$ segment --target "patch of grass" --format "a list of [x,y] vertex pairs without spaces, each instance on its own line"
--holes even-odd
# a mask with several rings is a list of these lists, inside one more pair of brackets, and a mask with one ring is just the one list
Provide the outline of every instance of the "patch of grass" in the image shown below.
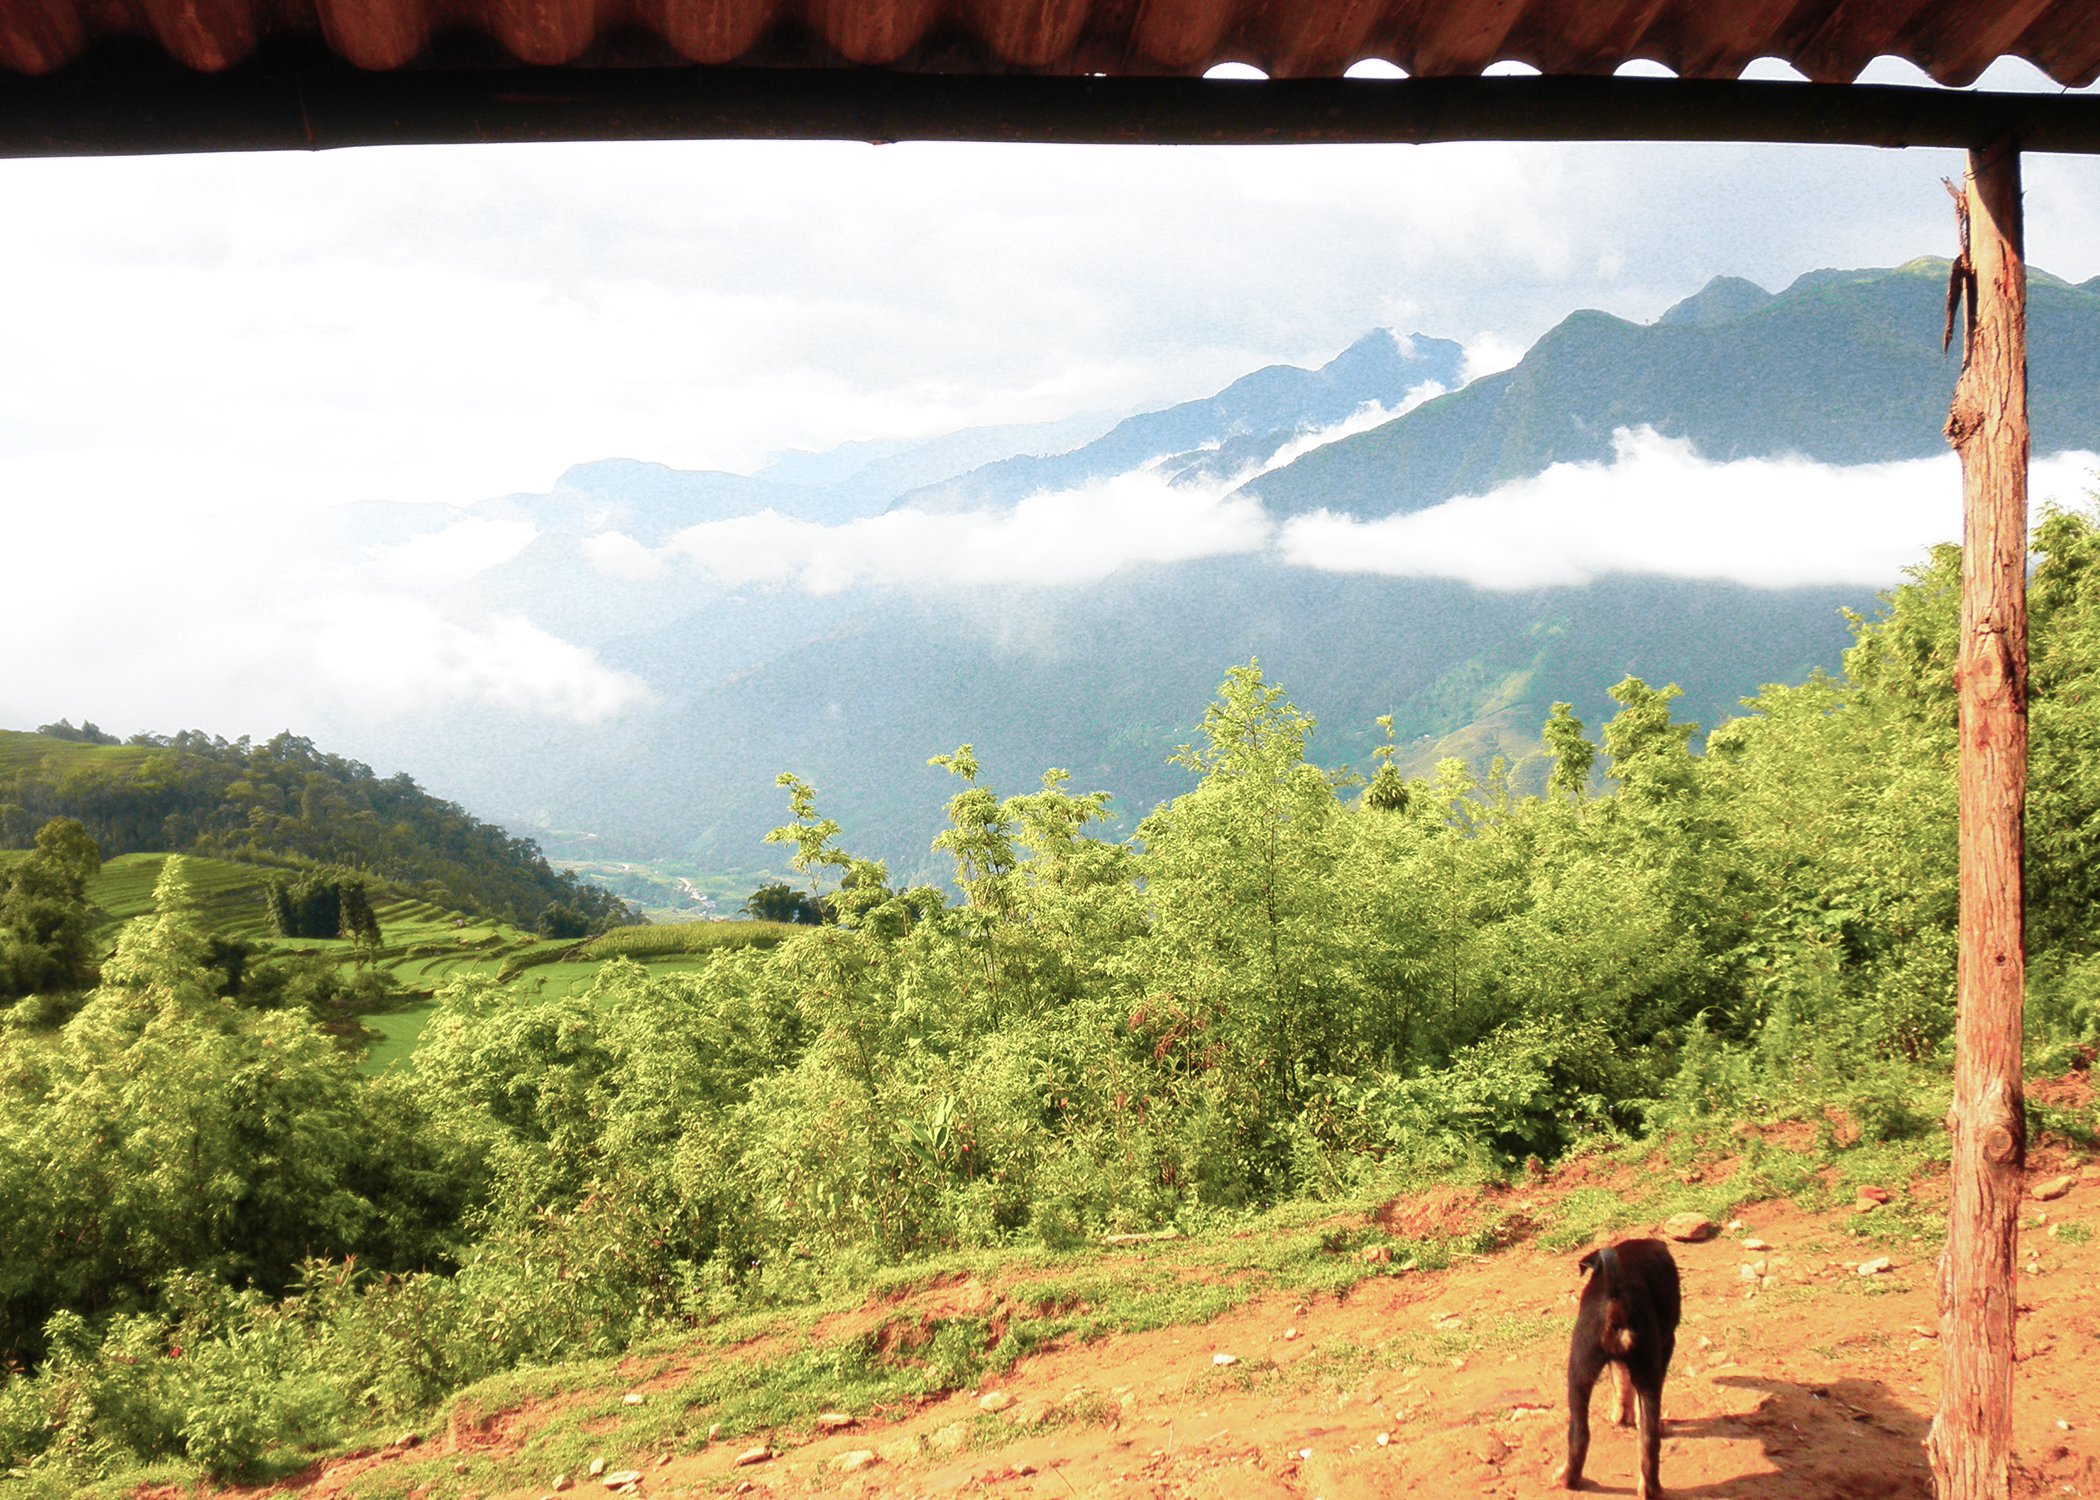
[[382,1039],[369,1047],[361,1065],[365,1072],[381,1072],[395,1063],[405,1061],[412,1053],[426,1024],[438,1007],[433,1000],[388,1012],[366,1016],[361,1021],[368,1029],[378,1032]]
[[751,921],[707,921],[661,925],[615,928],[588,941],[579,951],[579,957],[597,961],[618,957],[639,959],[704,954],[727,948],[770,948],[809,928],[787,923]]

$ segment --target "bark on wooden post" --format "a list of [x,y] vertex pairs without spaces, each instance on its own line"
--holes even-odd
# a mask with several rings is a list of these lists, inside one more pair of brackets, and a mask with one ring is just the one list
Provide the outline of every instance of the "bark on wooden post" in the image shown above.
[[2015,1237],[2026,1142],[2021,1063],[2024,984],[2023,836],[2026,760],[2026,496],[2029,441],[2025,336],[2025,281],[2019,155],[2015,141],[2006,138],[1972,152],[1957,206],[1963,241],[1954,290],[1967,292],[1964,361],[1946,431],[1962,462],[1965,522],[1959,660],[1960,945],[1949,1233],[1939,1272],[1944,1386],[1928,1446],[1941,1500],[2003,1500],[2008,1495],[2015,1322]]

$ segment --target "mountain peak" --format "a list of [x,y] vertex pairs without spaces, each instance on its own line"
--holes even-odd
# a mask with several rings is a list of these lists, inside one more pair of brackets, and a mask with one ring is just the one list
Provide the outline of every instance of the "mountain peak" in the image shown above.
[[1398,371],[1417,357],[1417,340],[1411,336],[1403,336],[1383,327],[1369,330],[1319,368],[1319,374],[1346,378]]
[[1752,282],[1739,277],[1716,276],[1699,292],[1677,303],[1656,320],[1659,325],[1688,325],[1705,326],[1735,321],[1756,311],[1771,301],[1774,295]]
[[1366,332],[1315,372],[1318,379],[1338,392],[1354,391],[1358,402],[1376,399],[1392,405],[1397,395],[1428,383],[1452,389],[1461,384],[1464,361],[1464,347],[1452,341],[1415,334],[1400,334],[1383,327]]

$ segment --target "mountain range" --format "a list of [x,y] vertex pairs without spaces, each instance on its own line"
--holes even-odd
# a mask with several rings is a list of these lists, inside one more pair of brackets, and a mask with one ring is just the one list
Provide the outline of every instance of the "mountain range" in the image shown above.
[[[1007,518],[1051,500],[1144,479],[1104,515],[1133,519],[1183,493],[1226,508],[1257,502],[1272,524],[1323,514],[1371,519],[1412,514],[1569,465],[1608,465],[1628,429],[1688,443],[1707,461],[1795,457],[1835,466],[1894,463],[1946,452],[1940,429],[1960,358],[1940,352],[1946,262],[1920,261],[1890,270],[1816,271],[1779,292],[1720,278],[1649,325],[1582,310],[1552,329],[1512,368],[1468,381],[1457,343],[1375,330],[1317,369],[1262,368],[1206,398],[1153,411],[789,456],[752,475],[685,472],[627,459],[579,465],[546,494],[503,496],[463,514],[531,525],[531,544],[464,587],[476,607],[515,611],[649,687],[650,701],[601,724],[567,727],[480,707],[400,721],[361,753],[392,756],[481,813],[532,831],[554,852],[677,862],[695,870],[759,872],[779,859],[759,838],[785,811],[773,777],[790,769],[816,784],[852,849],[888,858],[896,874],[940,873],[925,850],[950,787],[925,759],[970,740],[999,791],[1026,791],[1049,765],[1113,793],[1127,820],[1190,784],[1168,763],[1228,666],[1255,656],[1321,724],[1314,750],[1324,763],[1367,766],[1377,715],[1394,714],[1406,767],[1421,770],[1442,754],[1525,756],[1550,703],[1567,699],[1593,727],[1612,710],[1604,691],[1627,673],[1684,687],[1683,713],[1710,726],[1760,685],[1833,665],[1848,638],[1840,607],[1868,607],[1880,581],[1776,588],[1628,572],[1567,586],[1482,590],[1447,577],[1389,577],[1296,567],[1270,546],[1130,563],[1100,577],[1051,587],[1002,577],[862,578],[818,586],[792,573],[728,577],[716,564],[728,521],[842,538],[849,554],[886,527]],[[2100,451],[2100,280],[2076,286],[2035,272],[2029,293],[2035,452]]]

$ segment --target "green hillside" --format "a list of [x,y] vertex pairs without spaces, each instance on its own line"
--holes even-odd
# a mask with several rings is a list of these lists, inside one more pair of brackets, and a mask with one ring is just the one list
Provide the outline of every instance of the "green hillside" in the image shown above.
[[381,779],[369,766],[318,750],[312,742],[286,732],[258,745],[190,732],[117,744],[89,725],[79,730],[63,721],[36,733],[0,730],[0,847],[25,847],[35,829],[55,816],[76,818],[98,842],[106,858],[134,852],[178,852],[230,858],[269,866],[339,866],[427,899],[524,926],[572,927],[576,936],[631,920],[625,904],[609,893],[550,868],[538,847],[425,792],[405,773]]

